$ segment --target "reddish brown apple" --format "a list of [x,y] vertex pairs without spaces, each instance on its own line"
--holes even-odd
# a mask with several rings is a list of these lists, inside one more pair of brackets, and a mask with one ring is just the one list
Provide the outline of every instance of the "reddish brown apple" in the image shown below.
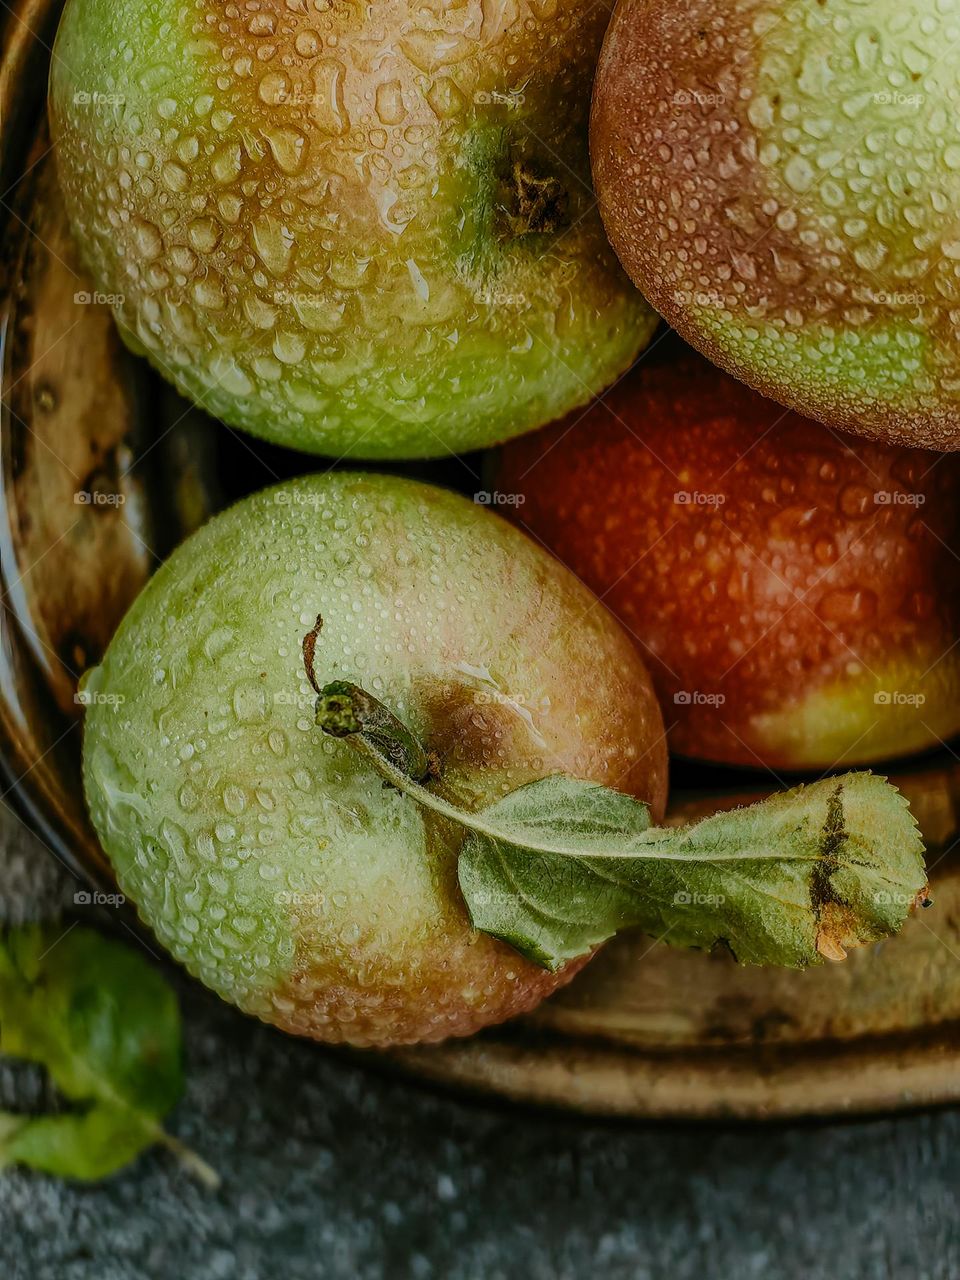
[[648,657],[676,753],[730,764],[806,769],[865,763],[924,750],[960,731],[960,547],[956,494],[960,485],[960,458],[842,436],[771,403],[685,349],[676,358],[640,366],[590,410],[504,449],[497,484],[515,518],[570,566],[627,625]]

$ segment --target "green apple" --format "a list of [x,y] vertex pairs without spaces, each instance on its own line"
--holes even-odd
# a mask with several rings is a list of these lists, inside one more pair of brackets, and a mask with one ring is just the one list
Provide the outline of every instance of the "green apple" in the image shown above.
[[898,444],[960,450],[960,137],[956,105],[960,72],[960,8],[948,0],[619,0],[600,59],[591,129],[595,179],[606,228],[628,273],[673,326],[711,359],[766,395],[830,426]]
[[604,234],[590,185],[586,126],[593,73],[610,6],[584,0],[497,4],[380,3],[351,5],[308,0],[258,0],[246,5],[166,0],[68,0],[57,39],[50,84],[50,126],[67,210],[86,263],[128,340],[183,392],[228,423],[279,443],[327,455],[378,458],[435,456],[482,447],[538,426],[591,399],[629,366],[652,332],[656,319],[619,267]]
[[336,742],[318,729],[300,645],[322,616],[311,666],[319,681],[350,680],[369,690],[414,731],[438,765],[437,793],[464,808],[477,809],[534,779],[559,772],[606,784],[650,802],[655,819],[662,815],[667,785],[663,726],[646,670],[625,632],[567,569],[498,516],[443,490],[396,478],[339,473],[299,480],[255,495],[215,518],[180,547],[150,581],[122,623],[102,663],[85,682],[84,783],[91,817],[123,890],[172,955],[221,996],[287,1030],[320,1039],[364,1045],[435,1040],[469,1032],[531,1008],[582,963],[550,975],[502,942],[472,929],[458,888],[456,864],[463,833],[388,787],[345,742]]

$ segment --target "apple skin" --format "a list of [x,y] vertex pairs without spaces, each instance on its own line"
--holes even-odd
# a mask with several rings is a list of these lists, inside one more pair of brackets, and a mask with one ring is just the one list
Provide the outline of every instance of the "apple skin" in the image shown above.
[[530,1009],[577,970],[582,961],[553,976],[505,944],[472,929],[456,881],[461,836],[388,787],[348,744],[326,737],[314,724],[314,697],[301,662],[301,639],[323,615],[314,668],[319,680],[352,679],[382,699],[442,760],[440,792],[467,807],[478,807],[535,778],[561,771],[607,784],[649,801],[658,819],[665,808],[667,764],[662,721],[648,673],[628,636],[571,574],[506,521],[453,493],[398,478],[341,473],[298,480],[250,497],[209,522],[174,553],[139,595],[87,685],[83,780],[91,817],[124,892],[172,955],[222,997],[292,1033],[356,1045],[410,1043],[463,1035]]
[[585,414],[504,448],[497,485],[505,493],[525,496],[516,518],[592,588],[635,636],[648,662],[664,712],[672,752],[719,763],[790,770],[844,768],[922,751],[960,731],[960,528],[956,495],[960,481],[960,458],[843,437],[762,398],[687,350],[659,363],[651,356]]
[[173,0],[67,0],[52,62],[49,111],[58,172],[74,234],[98,289],[107,296],[126,340],[184,393],[229,424],[283,445],[336,457],[414,458],[472,450],[549,422],[601,390],[628,367],[656,326],[656,317],[626,278],[607,241],[591,191],[587,135],[591,82],[610,6],[587,1],[441,5],[417,3],[315,4],[306,0],[265,0],[243,5]]
[[799,0],[786,21],[781,0],[619,0],[599,62],[591,127],[593,171],[604,222],[617,253],[635,283],[688,342],[749,385],[811,418],[870,438],[937,449],[960,449],[960,134],[956,127],[956,86],[960,68],[960,13],[936,0]]

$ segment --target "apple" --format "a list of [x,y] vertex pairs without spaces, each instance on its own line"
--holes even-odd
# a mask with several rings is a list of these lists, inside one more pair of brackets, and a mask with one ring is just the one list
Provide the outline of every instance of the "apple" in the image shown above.
[[582,0],[517,5],[408,3],[337,4],[300,0],[183,6],[178,0],[67,0],[52,62],[49,108],[52,137],[66,208],[85,261],[128,341],[183,392],[231,425],[284,445],[334,456],[407,459],[474,449],[541,425],[589,399],[628,367],[655,327],[656,318],[621,270],[606,239],[590,186],[587,131],[592,78],[610,6]]
[[100,667],[85,680],[84,785],[91,817],[123,891],[169,951],[208,986],[246,1011],[289,1031],[327,1041],[369,1045],[430,1041],[468,1033],[531,1008],[583,963],[550,975],[503,943],[470,928],[455,869],[462,834],[389,787],[344,742],[335,742],[318,728],[300,644],[322,617],[311,666],[319,680],[350,680],[370,691],[412,730],[439,764],[438,793],[464,808],[480,808],[529,781],[557,772],[597,781],[648,801],[656,819],[664,813],[667,753],[661,717],[647,672],[628,636],[570,573],[505,520],[462,497],[406,479],[342,472],[297,480],[254,495],[216,517],[179,547],[144,588],[120,626]]
[[612,243],[632,279],[683,337],[726,370],[803,415],[870,438],[937,449],[960,449],[960,134],[956,125],[956,87],[960,73],[960,11],[940,0],[799,0],[786,10],[781,0],[619,0],[600,58],[591,127],[593,171],[602,213]]
[[665,717],[671,749],[684,756],[737,765],[820,770],[873,762],[924,750],[960,731],[960,522],[957,511],[960,459],[840,435],[765,400],[686,349],[656,363],[649,358],[585,415],[505,447],[497,481],[523,525],[581,577],[631,630],[650,666]]

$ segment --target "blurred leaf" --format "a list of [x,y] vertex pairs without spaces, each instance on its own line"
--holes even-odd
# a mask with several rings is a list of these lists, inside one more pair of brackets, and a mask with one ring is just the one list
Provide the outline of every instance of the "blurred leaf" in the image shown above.
[[158,1142],[174,1150],[207,1182],[217,1178],[211,1169],[162,1129],[160,1122],[180,1097],[183,1085],[179,1012],[175,995],[157,971],[138,952],[87,928],[56,925],[11,930],[0,935],[0,1053],[40,1064],[72,1109],[40,1117],[0,1113],[0,1165],[18,1163],[51,1173],[83,1180],[103,1178],[123,1167],[146,1148]]

